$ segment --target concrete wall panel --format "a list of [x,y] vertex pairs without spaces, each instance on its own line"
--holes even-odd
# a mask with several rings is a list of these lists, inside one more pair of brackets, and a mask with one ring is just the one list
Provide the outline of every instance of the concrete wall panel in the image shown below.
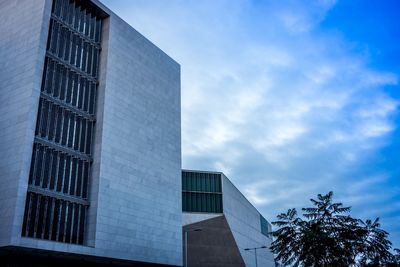
[[51,0],[22,0],[16,1],[0,0],[0,115],[0,149],[1,153],[0,168],[0,212],[1,216],[0,239],[0,246],[17,244],[20,239],[25,202],[36,120],[47,39],[51,8]]
[[97,197],[92,194],[91,205],[96,208],[94,245],[96,249],[103,249],[106,255],[112,257],[117,256],[142,261],[180,265],[182,261],[181,241],[181,184],[180,109],[180,66],[121,19],[112,13],[106,24],[109,32],[102,44],[107,43],[103,53],[107,53],[106,63],[101,62],[102,74],[100,87],[103,92],[99,92],[98,123],[102,128],[96,132],[96,152],[94,164],[101,164],[93,180],[97,187]]
[[[264,246],[270,247],[272,240],[261,233],[260,214],[257,210],[243,195],[232,183],[226,176],[222,175],[223,197],[224,213],[231,229],[243,259],[247,267],[251,267],[256,266],[254,250],[246,251],[245,248],[252,248]],[[272,252],[268,249],[261,249],[257,250],[257,256],[258,266],[275,266]]]

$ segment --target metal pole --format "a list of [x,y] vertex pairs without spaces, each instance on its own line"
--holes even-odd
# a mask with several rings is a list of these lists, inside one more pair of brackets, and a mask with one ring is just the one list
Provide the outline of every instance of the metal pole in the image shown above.
[[187,256],[188,252],[187,254],[188,249],[187,248],[187,242],[188,244],[187,240],[188,242],[187,238],[188,239],[187,237],[188,233],[189,232],[185,231],[185,267],[189,266],[187,264]]
[[255,259],[256,267],[258,267],[257,254],[257,248],[254,249],[255,253]]

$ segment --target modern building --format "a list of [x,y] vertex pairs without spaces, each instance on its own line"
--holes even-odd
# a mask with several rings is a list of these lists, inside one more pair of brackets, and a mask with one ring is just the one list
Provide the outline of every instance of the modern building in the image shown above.
[[184,259],[188,266],[227,266],[234,267],[245,266],[249,267],[256,266],[275,266],[274,257],[269,248],[272,241],[271,233],[271,226],[267,221],[257,210],[242,194],[223,173],[202,171],[182,170],[182,177],[183,240]]
[[[267,248],[271,242],[270,225],[222,173],[215,172],[181,171],[180,66],[172,59],[97,0],[0,0],[0,188],[0,266],[175,266],[182,266],[187,262],[192,266],[273,266],[273,257]],[[190,256],[184,257],[183,250]]]
[[15,266],[70,266],[84,262],[86,266],[136,264],[141,267],[147,264],[182,265],[181,159],[180,96],[180,66],[172,59],[97,0],[0,0],[0,195],[0,265]]

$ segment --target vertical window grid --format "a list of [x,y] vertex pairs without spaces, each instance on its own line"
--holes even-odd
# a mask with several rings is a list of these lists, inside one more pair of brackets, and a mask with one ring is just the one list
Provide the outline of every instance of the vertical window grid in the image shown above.
[[[95,103],[96,99],[98,62],[100,50],[101,20],[72,0],[54,0],[47,44],[48,54],[45,59],[35,135],[40,138],[56,145],[48,145],[44,142],[35,141],[32,150],[32,156],[22,231],[22,236],[44,239],[76,244],[84,244],[84,237],[85,221],[88,204],[84,204],[67,197],[72,196],[79,199],[86,203],[91,164],[90,158],[92,137],[94,122],[91,118],[95,113]],[[63,146],[76,152],[86,154],[89,159],[62,151],[56,146]]]

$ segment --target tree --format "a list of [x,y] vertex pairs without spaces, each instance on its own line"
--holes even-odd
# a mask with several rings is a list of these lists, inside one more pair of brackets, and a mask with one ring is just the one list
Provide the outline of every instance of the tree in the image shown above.
[[368,220],[364,221],[353,218],[349,214],[351,207],[344,207],[342,203],[332,203],[333,193],[331,192],[325,195],[318,194],[317,200],[310,199],[314,207],[302,208],[303,214],[303,218],[298,217],[296,209],[290,209],[285,213],[279,214],[276,221],[271,223],[279,228],[272,233],[275,238],[271,245],[272,252],[276,254],[276,261],[284,265],[303,266],[381,266],[393,262],[394,256],[390,253],[391,243],[388,239],[388,233],[380,228],[379,217],[374,221]]
[[397,254],[393,255],[392,264],[392,265],[396,266],[400,266],[400,249],[394,249],[394,252]]

